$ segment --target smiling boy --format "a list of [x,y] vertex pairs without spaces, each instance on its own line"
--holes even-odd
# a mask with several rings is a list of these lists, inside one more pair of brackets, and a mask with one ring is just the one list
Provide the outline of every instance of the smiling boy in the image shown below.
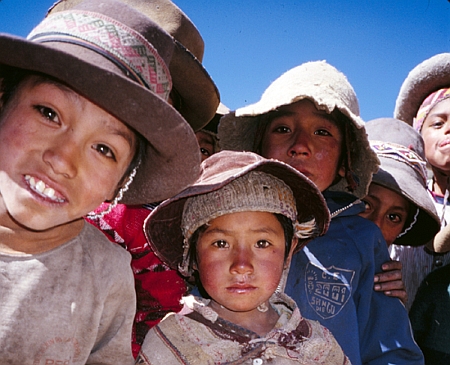
[[[189,185],[197,177],[200,159],[194,133],[182,117],[166,101],[172,85],[167,65],[174,45],[172,38],[162,31],[159,39],[150,38],[160,45],[162,57],[144,35],[157,25],[138,12],[119,2],[87,0],[72,10],[47,18],[34,29],[27,40],[4,34],[0,35],[0,182],[0,282],[2,290],[0,301],[0,357],[2,363],[28,365],[53,364],[129,364],[133,361],[130,344],[132,324],[136,305],[133,276],[130,266],[130,254],[110,242],[95,228],[85,222],[84,216],[106,200],[115,203],[121,200],[131,205],[169,197]],[[161,141],[159,132],[170,139],[170,144]],[[183,155],[178,154],[183,144]]]

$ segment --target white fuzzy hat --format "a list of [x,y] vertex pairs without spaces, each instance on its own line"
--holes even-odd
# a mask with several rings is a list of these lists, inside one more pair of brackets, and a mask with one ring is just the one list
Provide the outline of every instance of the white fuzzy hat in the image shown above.
[[[354,90],[343,73],[339,71],[325,61],[306,62],[290,70],[283,74],[270,85],[257,103],[241,108],[223,117],[219,125],[219,137],[222,149],[257,152],[254,147],[258,129],[263,115],[284,105],[288,105],[303,99],[311,100],[319,110],[331,113],[336,109],[348,118],[354,138],[349,142],[350,150],[351,168],[360,184],[352,193],[360,198],[365,196],[373,174],[378,170],[378,159],[370,147],[364,127],[364,122],[359,115],[359,104]],[[330,188],[330,190],[349,192],[346,179],[342,179]]]
[[434,56],[424,61],[411,70],[401,86],[394,110],[394,117],[412,125],[415,117],[423,101],[432,93],[442,88],[450,87],[450,53],[442,53]]

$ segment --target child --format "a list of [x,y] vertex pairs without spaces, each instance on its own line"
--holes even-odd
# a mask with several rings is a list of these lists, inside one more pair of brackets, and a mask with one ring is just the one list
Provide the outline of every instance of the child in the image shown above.
[[[107,203],[102,204],[96,211],[99,215],[95,217],[89,217],[88,221],[100,229],[109,239],[125,248],[132,256],[131,266],[134,274],[137,299],[137,309],[133,328],[132,345],[134,357],[138,354],[140,347],[148,330],[162,319],[168,312],[181,310],[180,300],[187,290],[183,279],[176,270],[171,270],[155,256],[144,235],[143,222],[160,200],[143,201],[146,205],[131,205],[119,204],[111,209]],[[168,0],[120,0],[124,3],[138,10],[157,24],[174,38],[175,45],[169,68],[173,84],[168,100],[186,120],[194,130],[201,145],[202,158],[209,153],[210,146],[204,144],[200,137],[201,131],[214,117],[219,104],[219,93],[213,81],[202,65],[204,42],[199,32],[187,15],[172,2]],[[50,14],[70,9],[82,0],[60,0],[52,7]],[[158,29],[154,29],[153,36],[158,37]]]
[[[105,200],[133,204],[166,198],[181,191],[198,177],[200,158],[194,133],[178,112],[166,102],[171,86],[171,78],[167,67],[174,45],[172,38],[162,30],[159,37],[146,38],[155,32],[157,25],[138,12],[120,2],[89,0],[80,4],[71,11],[59,13],[47,18],[32,31],[27,40],[4,34],[0,35],[0,191],[0,286],[2,290],[0,310],[0,357],[3,364],[129,364],[133,362],[130,343],[132,323],[135,311],[135,296],[129,254],[111,243],[97,230],[85,222],[83,217]],[[156,52],[154,44],[158,45],[160,53]]]
[[359,198],[365,197],[372,175],[376,170],[378,162],[375,153],[371,151],[359,112],[358,103],[353,89],[344,75],[325,62],[307,62],[288,71],[272,83],[257,103],[241,109],[222,118],[219,127],[219,136],[222,149],[245,150],[255,151],[267,158],[276,158],[291,165],[311,179],[324,194],[332,217],[330,228],[324,236],[314,239],[308,246],[293,257],[285,292],[296,301],[305,317],[317,320],[331,331],[353,364],[423,363],[423,358],[412,338],[406,311],[400,301],[373,290],[374,275],[389,259],[386,244],[378,228],[371,222],[357,215],[365,209]]
[[220,151],[220,144],[217,136],[217,132],[218,126],[220,119],[230,111],[224,104],[220,103],[215,115],[213,119],[205,126],[200,130],[196,132],[197,141],[198,141],[202,158],[202,161],[214,154]]
[[[414,129],[403,122],[393,118],[381,118],[367,122],[365,126],[372,149],[376,152],[381,164],[378,172],[373,176],[368,195],[364,198],[366,209],[360,215],[373,221],[381,230],[388,245],[415,246],[422,246],[431,240],[439,230],[440,224],[433,202],[428,193],[426,186],[427,172],[422,138]],[[407,297],[403,298],[404,303],[409,309],[415,294],[412,288],[406,286]],[[408,279],[404,280],[408,283]]]
[[245,363],[262,364],[268,363],[283,364],[347,364],[347,359],[329,331],[316,322],[303,319],[293,300],[276,290],[293,252],[303,246],[311,238],[325,232],[329,222],[329,214],[321,194],[309,180],[287,165],[273,160],[267,160],[253,153],[222,151],[203,161],[202,175],[194,185],[155,209],[146,222],[146,233],[156,252],[166,263],[188,277],[194,272],[211,299],[207,300],[197,297],[185,297],[183,314],[171,314],[147,334],[136,364],[241,364]]
[[415,339],[423,352],[426,365],[437,365],[448,364],[450,361],[450,299],[450,264],[433,271],[427,275],[418,290],[416,296],[409,313],[412,327]]
[[[448,188],[450,172],[449,158],[450,154],[447,147],[448,129],[450,122],[450,53],[442,53],[434,56],[417,65],[408,75],[402,85],[396,101],[394,116],[414,127],[423,137],[425,149],[425,157],[431,168],[432,176],[428,181],[428,188],[431,193],[438,215],[441,221],[441,230],[425,248],[393,247],[391,254],[392,258],[403,262],[403,274],[406,285],[414,289],[414,294],[426,275],[435,269],[450,263],[450,216],[448,196],[449,192]],[[413,300],[414,296],[409,298]]]

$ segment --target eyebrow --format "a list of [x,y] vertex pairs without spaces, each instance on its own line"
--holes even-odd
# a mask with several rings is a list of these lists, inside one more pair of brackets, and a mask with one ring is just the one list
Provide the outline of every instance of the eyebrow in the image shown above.
[[[274,119],[285,116],[292,116],[299,115],[301,114],[290,111],[281,109],[275,109],[274,111],[270,112],[269,117],[269,122],[272,122]],[[333,116],[325,111],[319,110],[315,107],[315,111],[312,113],[318,116],[322,117],[333,123],[333,124],[337,126],[337,122]]]
[[[231,230],[220,228],[215,228],[209,229],[210,228],[206,229],[203,235],[208,234],[214,234],[221,233],[226,235],[230,235],[235,230]],[[253,233],[278,233],[273,229],[269,227],[260,227],[262,228],[254,229],[249,230]]]
[[[78,93],[69,87],[64,84],[50,78],[42,77],[38,77],[32,80],[32,85],[37,86],[45,84],[51,85],[57,88],[69,98],[81,105],[82,108],[85,101],[80,98],[82,97],[92,103],[88,98],[82,96]],[[119,121],[127,127],[127,131],[123,131],[115,127],[111,126],[108,120],[103,121],[106,126],[110,131],[113,134],[123,137],[127,142],[132,149],[134,147],[133,138],[134,132],[131,131],[127,125],[117,118]],[[93,103],[106,112],[112,116],[110,113],[101,107],[94,103]]]
[[[389,209],[397,209],[406,212],[408,212],[408,207],[404,207],[400,205],[393,205],[395,206],[390,206]],[[367,193],[367,197],[370,197],[372,199],[378,201],[376,202],[381,202],[382,199],[381,199],[374,195],[368,194]]]

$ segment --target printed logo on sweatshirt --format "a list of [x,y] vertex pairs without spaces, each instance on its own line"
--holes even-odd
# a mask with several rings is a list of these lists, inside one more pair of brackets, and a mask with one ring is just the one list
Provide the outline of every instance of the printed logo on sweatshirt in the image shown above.
[[314,311],[323,319],[328,319],[337,315],[344,307],[351,296],[352,290],[352,283],[355,272],[351,270],[343,269],[332,266],[325,268],[316,266],[309,262],[306,267],[305,276],[305,283],[308,302]]
[[80,355],[80,347],[78,342],[75,338],[65,337],[56,337],[46,341],[41,345],[39,350],[33,362],[33,365],[68,365],[73,364],[74,361],[77,361]]

